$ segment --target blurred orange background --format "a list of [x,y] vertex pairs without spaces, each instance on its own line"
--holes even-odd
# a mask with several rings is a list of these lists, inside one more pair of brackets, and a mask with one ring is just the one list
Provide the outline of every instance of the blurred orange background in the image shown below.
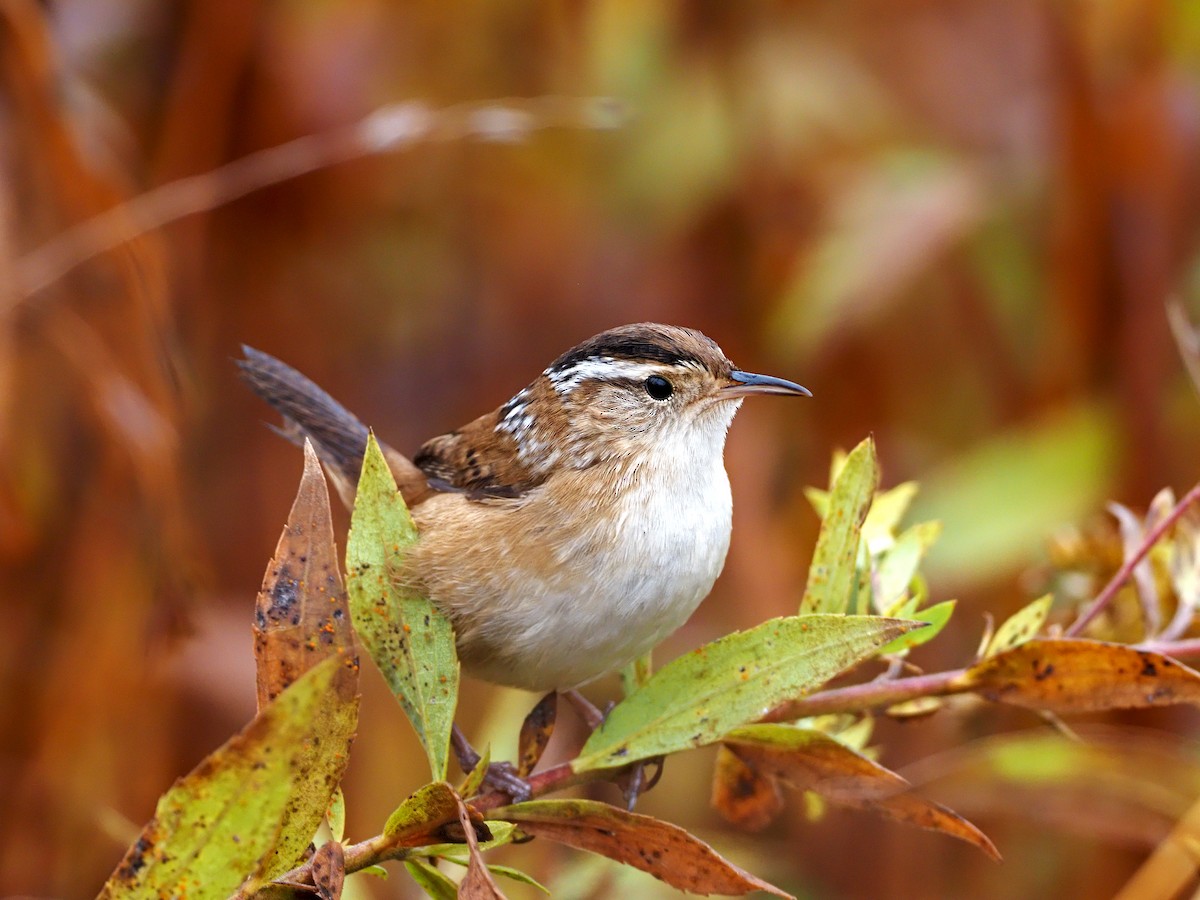
[[[231,359],[244,341],[297,365],[403,451],[499,405],[571,344],[612,325],[650,319],[701,328],[743,367],[807,384],[813,402],[752,402],[735,421],[726,455],[736,503],[733,548],[717,589],[658,659],[797,607],[818,523],[801,490],[826,481],[831,451],[875,434],[888,486],[913,477],[923,483],[914,518],[942,518],[947,531],[927,567],[933,599],[961,598],[948,632],[914,658],[928,668],[963,665],[976,647],[987,611],[1003,617],[1040,591],[1046,542],[1065,525],[1097,521],[1110,497],[1142,508],[1160,486],[1187,489],[1196,478],[1200,412],[1167,328],[1166,299],[1197,300],[1200,202],[1200,6],[1189,0],[884,0],[678,4],[657,0],[529,4],[298,0],[291,2],[0,1],[0,693],[0,889],[69,898],[94,895],[165,788],[254,714],[251,607],[301,474],[300,454],[261,425],[271,414],[239,384]],[[692,829],[747,868],[804,897],[1111,896],[1200,792],[1193,709],[1094,718],[1096,756],[1061,780],[1030,777],[1052,732],[1033,715],[976,706],[876,732],[882,760],[987,830],[1007,859],[997,867],[967,845],[848,811],[809,821],[801,798],[763,835],[738,835],[707,807],[711,753],[681,756],[639,808]],[[540,97],[613,98],[624,117],[497,134],[486,130],[346,159],[224,201],[238,173],[223,169],[187,188],[105,219],[98,256],[79,234],[46,247],[69,227],[157,187],[309,134],[317,146],[385,104],[419,100],[431,110]],[[376,834],[389,811],[423,780],[423,755],[377,675],[371,674],[347,787],[350,838]],[[567,896],[671,896],[651,878],[535,843],[508,855]],[[509,754],[532,697],[466,682],[461,720],[473,737]],[[411,896],[401,871],[388,882],[356,878],[355,896]],[[123,243],[145,214],[171,220]],[[1002,771],[992,751],[1017,748],[1018,769]],[[613,679],[588,689],[598,702],[618,695]],[[581,736],[565,724],[558,754]]]

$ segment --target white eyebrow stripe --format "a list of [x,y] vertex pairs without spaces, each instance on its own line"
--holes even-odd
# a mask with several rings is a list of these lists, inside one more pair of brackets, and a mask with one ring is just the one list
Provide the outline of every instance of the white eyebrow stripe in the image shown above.
[[567,393],[586,380],[630,379],[636,381],[645,379],[653,375],[665,375],[680,367],[662,363],[642,363],[629,360],[609,357],[594,357],[579,361],[564,369],[548,369],[544,372],[558,393]]

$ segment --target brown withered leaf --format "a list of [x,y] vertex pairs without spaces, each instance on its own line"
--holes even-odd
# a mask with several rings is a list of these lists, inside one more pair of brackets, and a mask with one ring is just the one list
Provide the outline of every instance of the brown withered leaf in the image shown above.
[[811,790],[833,802],[855,808],[871,809],[900,822],[944,833],[972,844],[997,861],[1001,858],[993,843],[974,825],[946,808],[911,792],[911,786],[904,778],[820,731],[779,724],[763,724],[736,729],[724,738],[725,745],[753,770],[799,789]]
[[711,803],[725,819],[741,829],[751,832],[760,831],[772,822],[781,811],[784,804],[782,794],[776,781],[750,767],[724,745],[718,751],[712,786]]
[[542,698],[524,719],[520,730],[518,750],[518,774],[522,777],[528,776],[540,760],[553,732],[556,723],[557,701],[557,693],[552,691]]
[[337,900],[341,897],[345,874],[344,848],[339,841],[329,841],[317,849],[312,859],[311,868],[313,884],[320,900]]
[[304,473],[286,525],[257,597],[254,628],[257,669],[258,705],[260,709],[318,661],[337,654],[357,655],[346,596],[339,570],[327,488],[317,456],[306,441]]
[[[468,848],[468,862],[466,875],[459,887],[458,897],[467,900],[507,900],[495,883],[480,851],[476,832],[478,813],[472,816],[472,811],[461,798],[456,795],[459,823],[463,830]],[[486,831],[486,824],[479,820],[478,824]]]
[[488,816],[517,824],[523,832],[598,854],[645,871],[675,888],[700,894],[742,895],[758,890],[786,898],[791,895],[745,871],[722,857],[711,847],[677,826],[648,816],[629,812],[602,802],[587,800],[534,800],[489,811]]
[[974,691],[989,700],[1059,713],[1095,711],[1103,709],[1160,706],[1184,703],[1200,704],[1200,674],[1170,658],[1157,653],[1124,645],[1081,639],[1038,639],[998,654],[967,669],[955,683],[955,687]]

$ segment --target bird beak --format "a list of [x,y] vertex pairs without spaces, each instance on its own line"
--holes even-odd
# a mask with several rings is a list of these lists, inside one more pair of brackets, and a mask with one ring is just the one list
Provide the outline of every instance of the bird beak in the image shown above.
[[722,388],[719,395],[723,399],[733,399],[747,396],[768,394],[812,397],[811,391],[800,385],[777,377],[755,374],[734,370],[729,376],[733,383]]

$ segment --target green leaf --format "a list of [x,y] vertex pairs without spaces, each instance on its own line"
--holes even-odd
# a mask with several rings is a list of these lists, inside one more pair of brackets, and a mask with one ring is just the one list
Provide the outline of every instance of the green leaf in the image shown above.
[[924,556],[937,540],[941,533],[941,523],[935,521],[916,524],[905,530],[884,554],[877,564],[874,576],[874,600],[877,610],[886,610],[907,591]]
[[991,436],[982,444],[958,456],[922,480],[922,492],[913,504],[913,516],[919,520],[940,519],[945,525],[945,533],[924,564],[927,573],[944,578],[967,575],[976,581],[1008,572],[1042,551],[1045,535],[1065,522],[1078,521],[1101,505],[1112,490],[1115,448],[1119,431],[1109,408],[1082,404],[1024,426]]
[[880,655],[897,654],[929,641],[936,637],[949,621],[956,606],[956,600],[948,600],[909,614],[910,619],[927,623],[928,627],[904,634],[879,650]]
[[461,797],[466,798],[475,796],[482,785],[491,762],[490,743],[485,746],[477,764],[466,777],[458,792]]
[[343,791],[340,786],[335,790],[327,812],[327,818],[332,839],[339,842],[344,841],[345,825],[345,800]]
[[520,870],[509,866],[496,864],[489,864],[488,868],[492,873],[500,875],[515,881],[529,885],[539,890],[548,896],[550,895],[550,890],[531,876]]
[[373,434],[368,441],[353,513],[347,547],[347,580],[353,624],[413,725],[426,751],[434,779],[444,779],[448,768],[449,740],[457,698],[459,669],[450,622],[427,600],[404,588],[398,581],[407,549],[418,539],[416,530]]
[[852,451],[838,474],[830,495],[828,512],[823,520],[810,569],[805,593],[800,606],[800,613],[842,613],[847,610],[856,582],[858,551],[861,530],[877,485],[879,476],[873,440],[868,437]]
[[455,900],[458,896],[458,886],[450,878],[428,862],[418,859],[404,861],[405,868],[416,884],[424,890],[427,895],[435,900]]
[[753,629],[728,635],[677,659],[660,669],[645,686],[618,704],[592,734],[572,766],[576,772],[625,765],[637,760],[711,743],[732,728],[750,721],[785,699],[794,698],[818,686],[919,624],[886,618],[827,615],[812,615],[773,619]]
[[313,768],[321,762],[311,749],[326,740],[324,710],[343,685],[354,684],[356,674],[339,658],[330,658],[309,670],[268,704],[244,729],[203,760],[192,772],[177,781],[158,801],[155,814],[101,891],[100,898],[153,898],[186,896],[191,900],[228,897],[250,875],[263,879],[262,867],[285,836],[281,832],[292,807],[299,792],[312,792],[316,783],[325,785],[320,807],[322,814],[341,773]]
[[1047,594],[1028,604],[1010,617],[999,627],[989,642],[986,650],[983,655],[986,658],[1016,647],[1035,637],[1043,625],[1049,613],[1053,600],[1053,594]]

